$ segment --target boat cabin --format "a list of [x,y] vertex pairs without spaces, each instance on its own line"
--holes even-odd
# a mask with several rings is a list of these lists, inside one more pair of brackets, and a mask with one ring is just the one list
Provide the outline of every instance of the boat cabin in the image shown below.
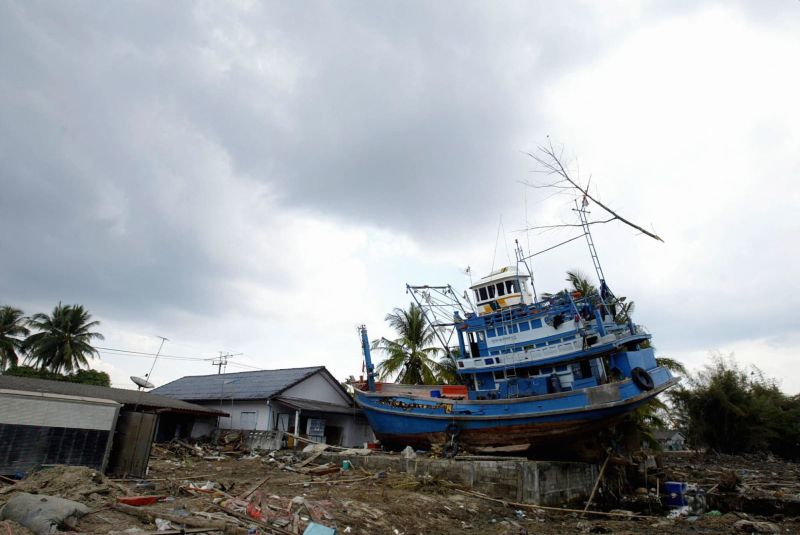
[[532,302],[531,294],[528,288],[528,275],[521,274],[516,267],[504,267],[491,273],[470,288],[473,292],[476,304],[476,309],[479,315],[489,314],[503,308]]
[[[521,275],[516,268],[506,267],[489,274],[471,287],[476,301],[476,314],[470,314],[457,325],[459,345],[456,363],[457,371],[471,387],[470,399],[500,399],[538,395],[589,388],[607,382],[607,370],[603,358],[614,354],[621,364],[625,361],[626,352],[618,352],[621,346],[633,347],[650,336],[632,323],[619,324],[602,302],[599,294],[584,296],[577,292],[562,291],[535,302],[528,290],[528,275]],[[655,363],[648,359],[642,368],[655,367]],[[614,368],[626,367],[615,362]]]

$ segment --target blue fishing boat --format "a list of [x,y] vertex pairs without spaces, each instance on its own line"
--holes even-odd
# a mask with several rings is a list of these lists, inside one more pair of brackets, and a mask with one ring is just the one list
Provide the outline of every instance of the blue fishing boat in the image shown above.
[[496,270],[472,285],[461,299],[450,286],[406,286],[453,360],[464,385],[411,385],[376,382],[366,327],[359,328],[367,375],[366,380],[356,385],[355,395],[377,438],[386,446],[424,448],[440,444],[448,457],[461,449],[550,446],[608,429],[641,405],[679,381],[667,369],[657,364],[649,333],[626,314],[624,299],[615,297],[606,282],[587,223],[585,209],[577,209],[600,285],[586,295],[568,290],[540,297],[536,293],[528,259],[517,245],[517,265]]

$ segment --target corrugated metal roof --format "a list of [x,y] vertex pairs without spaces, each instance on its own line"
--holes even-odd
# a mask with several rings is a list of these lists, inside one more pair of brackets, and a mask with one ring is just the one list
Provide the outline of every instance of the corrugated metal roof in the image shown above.
[[12,390],[19,390],[108,399],[127,405],[133,406],[137,405],[141,408],[148,409],[165,409],[175,412],[181,412],[202,415],[211,415],[215,416],[226,413],[213,409],[197,405],[169,397],[148,392],[59,381],[55,381],[32,378],[0,375],[0,388]]
[[313,367],[269,370],[184,377],[155,389],[151,392],[183,400],[209,400],[232,399],[236,400],[255,399],[268,399],[280,393],[310,376],[325,369],[323,365]]
[[328,413],[335,413],[353,415],[361,415],[363,411],[359,408],[354,406],[349,407],[321,401],[284,397],[281,396],[274,399],[292,408],[315,412]]

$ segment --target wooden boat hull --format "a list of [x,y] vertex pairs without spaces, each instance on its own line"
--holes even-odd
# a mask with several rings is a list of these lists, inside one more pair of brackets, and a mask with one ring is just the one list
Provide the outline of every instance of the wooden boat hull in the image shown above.
[[356,400],[364,412],[377,438],[385,445],[392,447],[428,448],[432,445],[448,443],[451,434],[456,433],[455,440],[463,447],[496,447],[528,444],[535,447],[547,443],[556,443],[595,433],[612,426],[633,410],[677,382],[665,368],[658,367],[648,370],[654,381],[653,389],[644,390],[629,379],[586,389],[532,397],[497,400],[452,400],[419,395],[387,392],[356,392]]

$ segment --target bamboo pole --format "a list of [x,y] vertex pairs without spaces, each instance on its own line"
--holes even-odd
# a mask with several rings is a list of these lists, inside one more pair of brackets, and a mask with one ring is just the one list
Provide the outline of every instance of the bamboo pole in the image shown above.
[[599,474],[583,512],[585,514],[588,510],[592,502],[597,489],[603,476],[606,467],[609,460],[612,454],[609,452],[600,470]]
[[[585,511],[566,508],[552,507],[530,504],[515,502],[493,498],[481,493],[459,489],[453,489],[457,492],[508,506],[528,509],[572,513],[582,513]],[[589,514],[616,517],[622,517],[630,519],[663,519],[660,517],[641,515],[633,515],[625,513],[604,512],[596,511],[589,511]]]

